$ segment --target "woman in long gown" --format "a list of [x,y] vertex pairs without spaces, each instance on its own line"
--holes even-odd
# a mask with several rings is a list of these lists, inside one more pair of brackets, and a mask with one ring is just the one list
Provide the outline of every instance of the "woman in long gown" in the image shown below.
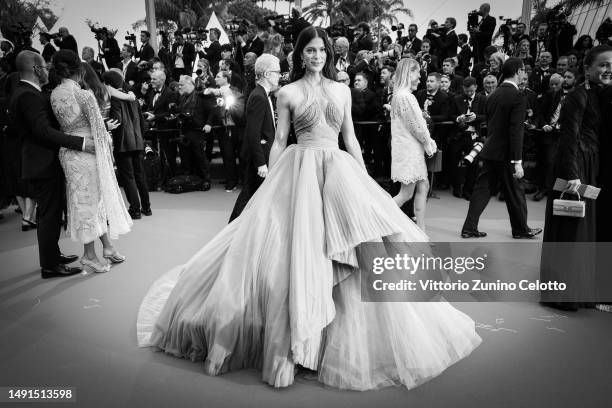
[[412,92],[417,89],[420,78],[420,64],[414,59],[405,58],[400,60],[393,78],[394,84],[394,94],[391,105],[391,152],[392,156],[391,167],[391,180],[401,183],[400,192],[393,198],[399,207],[405,204],[414,195],[414,211],[418,227],[425,231],[425,211],[427,194],[429,189],[428,175],[424,155],[432,156],[436,152],[437,148],[435,141],[431,138],[423,114],[415,97]]
[[[359,248],[366,242],[425,242],[428,238],[399,208],[392,199],[366,172],[352,124],[350,91],[347,86],[336,82],[330,41],[322,28],[308,27],[300,33],[293,56],[294,67],[290,83],[278,92],[278,127],[270,158],[270,172],[241,215],[226,227],[185,264],[161,277],[150,289],[140,308],[137,325],[138,341],[141,346],[153,346],[175,356],[204,362],[205,373],[214,375],[246,367],[260,368],[264,382],[280,388],[292,384],[297,366],[317,371],[319,382],[342,389],[364,390],[399,384],[412,388],[439,374],[450,365],[469,354],[481,341],[470,318],[447,303],[362,302],[359,274],[369,268],[358,263]],[[292,118],[299,143],[286,147]],[[338,134],[341,130],[348,153],[338,149]]]
[[[610,130],[603,127],[604,120],[602,98],[604,87],[612,83],[611,73],[612,48],[608,46],[597,46],[588,51],[584,59],[584,65],[586,81],[567,95],[562,105],[559,120],[561,132],[554,170],[554,178],[560,178],[569,181],[563,198],[571,198],[582,184],[599,186],[600,149],[601,139],[607,138]],[[610,227],[606,224],[598,221],[595,207],[603,202],[584,198],[586,208],[584,218],[553,215],[553,201],[561,196],[561,192],[549,191],[545,214],[544,243],[541,261],[541,272],[542,280],[556,280],[567,284],[568,290],[561,294],[543,293],[542,300],[552,307],[564,310],[576,310],[580,306],[592,306],[597,294],[597,273],[604,272],[597,269],[594,244],[597,240],[597,229]]]
[[[82,242],[84,246],[84,253],[80,261],[85,269],[95,272],[107,272],[110,268],[109,264],[102,264],[96,254],[94,243],[99,237],[103,244],[103,257],[113,262],[122,262],[125,258],[116,251],[109,239],[115,239],[121,234],[129,232],[132,222],[126,208],[116,180],[112,160],[112,140],[106,129],[97,98],[91,90],[82,89],[79,83],[83,80],[85,71],[77,54],[69,50],[59,50],[53,57],[53,74],[63,79],[51,94],[51,106],[63,132],[84,137],[94,142],[96,150],[95,155],[60,148],[59,157],[66,179],[68,229],[71,239]],[[108,106],[102,105],[103,109],[110,109],[110,96]]]

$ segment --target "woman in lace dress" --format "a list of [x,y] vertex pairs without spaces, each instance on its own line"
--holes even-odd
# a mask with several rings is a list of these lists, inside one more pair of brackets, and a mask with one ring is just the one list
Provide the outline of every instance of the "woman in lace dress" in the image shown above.
[[[270,171],[241,214],[183,265],[167,273],[155,282],[142,303],[136,326],[140,346],[153,346],[175,356],[203,362],[205,372],[212,375],[249,367],[260,369],[264,381],[278,388],[290,385],[299,366],[318,372],[318,378],[323,384],[343,389],[365,390],[400,384],[412,388],[439,374],[450,365],[468,355],[481,341],[470,318],[446,303],[364,302],[361,297],[360,275],[367,273],[371,265],[358,257],[376,241],[386,248],[401,242],[417,243],[412,248],[423,246],[427,237],[397,206],[391,197],[367,174],[354,131],[351,116],[351,94],[348,86],[336,82],[331,43],[323,29],[309,26],[301,32],[296,44],[291,82],[278,93],[278,125],[269,160]],[[292,121],[298,143],[286,146]],[[341,131],[347,152],[338,149],[338,136]]]
[[414,211],[417,224],[421,229],[425,231],[425,214],[426,200],[429,187],[426,163],[424,155],[432,156],[437,150],[436,143],[430,136],[427,125],[417,101],[412,92],[417,89],[420,77],[420,66],[416,60],[404,57],[398,64],[394,77],[394,93],[391,104],[391,151],[392,155],[391,170],[391,179],[401,183],[400,192],[393,198],[400,207],[414,195]]
[[[118,235],[129,232],[132,222],[123,201],[113,170],[111,138],[106,129],[99,105],[104,106],[111,98],[98,88],[93,91],[82,89],[79,83],[84,79],[85,71],[77,54],[69,50],[60,50],[53,57],[53,74],[62,80],[51,94],[51,105],[64,133],[82,136],[94,142],[96,154],[90,155],[61,148],[59,156],[66,178],[68,221],[68,231],[71,238],[84,244],[84,252],[80,262],[87,270],[95,272],[107,272],[110,268],[110,264],[102,263],[95,252],[95,240],[100,238],[103,245],[103,257],[113,262],[121,262],[126,259],[115,250],[109,238],[117,239]],[[104,97],[97,100],[98,95]]]

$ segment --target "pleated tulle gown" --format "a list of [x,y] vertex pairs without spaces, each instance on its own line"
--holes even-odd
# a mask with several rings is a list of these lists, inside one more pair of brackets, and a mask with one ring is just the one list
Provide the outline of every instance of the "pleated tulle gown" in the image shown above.
[[226,227],[187,262],[164,275],[153,284],[140,307],[137,326],[139,345],[155,347],[175,356],[203,362],[206,373],[213,375],[248,367],[260,369],[265,382],[278,387],[292,385],[297,364],[318,372],[319,382],[342,389],[365,390],[400,384],[412,388],[439,374],[449,366],[469,354],[481,341],[470,318],[447,303],[362,303],[357,252],[362,243],[388,241],[424,242],[429,239],[397,206],[393,200],[350,155],[338,148],[338,135],[343,119],[343,111],[332,91],[324,99],[316,98],[304,87],[306,102],[293,119],[298,143],[287,148],[240,216]]

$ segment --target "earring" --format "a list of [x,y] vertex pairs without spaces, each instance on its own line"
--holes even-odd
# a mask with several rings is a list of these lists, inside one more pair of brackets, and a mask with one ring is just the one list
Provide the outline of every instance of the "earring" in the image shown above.
[[307,67],[306,66],[305,61],[302,61],[301,66],[303,68]]

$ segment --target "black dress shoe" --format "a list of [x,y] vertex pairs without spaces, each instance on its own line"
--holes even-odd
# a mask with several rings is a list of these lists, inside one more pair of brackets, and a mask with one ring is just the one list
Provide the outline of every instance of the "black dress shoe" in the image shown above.
[[513,232],[512,237],[515,239],[531,239],[536,238],[534,237],[542,232],[542,228],[529,228],[529,230],[525,232],[517,233]]
[[536,202],[541,201],[546,195],[546,193],[542,191],[538,191],[533,197],[532,200]]
[[463,195],[461,189],[462,188],[453,188],[452,193],[453,196],[459,198],[461,198]]
[[461,237],[464,238],[482,238],[487,236],[487,234],[486,232],[476,231],[462,231],[461,233]]
[[141,219],[142,217],[141,212],[139,211],[128,211],[130,215],[133,220]]
[[76,255],[66,255],[60,254],[59,261],[59,263],[63,265],[68,264],[75,262],[78,258],[78,256]]
[[21,228],[22,232],[26,232],[37,228],[37,224],[31,221],[22,218],[22,224]]
[[41,268],[41,278],[45,279],[57,277],[62,277],[71,276],[79,273],[83,270],[81,268],[69,267],[61,264],[51,268]]
[[141,213],[146,216],[152,216],[152,210],[149,208],[143,208],[142,210],[141,208]]
[[209,191],[211,188],[211,183],[207,181],[205,181],[202,186],[201,191]]

